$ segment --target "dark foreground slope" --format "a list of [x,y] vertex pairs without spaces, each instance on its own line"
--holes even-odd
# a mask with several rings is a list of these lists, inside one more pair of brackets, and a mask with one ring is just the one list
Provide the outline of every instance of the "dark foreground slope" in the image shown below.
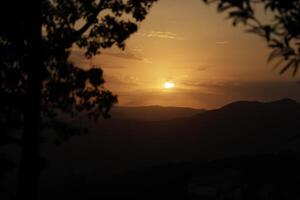
[[267,200],[272,199],[281,200],[300,199],[300,193],[299,189],[300,185],[300,155],[287,151],[276,154],[270,154],[251,156],[241,156],[224,159],[219,159],[214,161],[188,162],[175,163],[132,171],[115,177],[100,186],[104,189],[101,196],[110,199],[126,197],[134,199],[171,199],[175,200],[190,199],[200,199],[204,200],[211,199],[248,200],[252,199]]

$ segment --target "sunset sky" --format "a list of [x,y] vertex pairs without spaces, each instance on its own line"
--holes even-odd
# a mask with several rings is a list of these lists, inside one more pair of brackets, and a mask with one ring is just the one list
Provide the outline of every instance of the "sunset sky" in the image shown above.
[[[101,55],[97,56],[90,60],[86,60],[79,51],[74,50],[72,60],[81,66],[87,67],[97,65],[103,67],[106,81],[105,87],[118,95],[120,106],[136,106],[153,105],[207,108],[217,108],[233,101],[242,100],[255,100],[268,101],[287,97],[300,100],[300,86],[297,82],[299,76],[293,78],[289,72],[279,77],[278,71],[272,69],[272,63],[266,64],[269,51],[263,39],[245,32],[243,26],[233,27],[230,21],[225,19],[225,14],[217,14],[215,6],[205,6],[201,0],[161,0],[154,5],[146,19],[139,26],[139,30],[127,40],[125,51],[114,48],[103,51]],[[164,88],[165,82],[174,83],[174,87],[168,89]]]

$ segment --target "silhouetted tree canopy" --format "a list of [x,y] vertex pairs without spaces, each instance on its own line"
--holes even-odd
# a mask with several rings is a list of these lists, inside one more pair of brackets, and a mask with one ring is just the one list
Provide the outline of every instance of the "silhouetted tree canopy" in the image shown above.
[[[99,66],[86,70],[74,65],[69,59],[71,48],[76,46],[84,50],[87,59],[101,52],[102,49],[109,48],[115,45],[123,49],[125,46],[125,40],[133,33],[137,31],[137,23],[143,20],[148,12],[152,4],[155,0],[130,0],[126,1],[114,0],[84,0],[86,1],[72,0],[68,1],[62,0],[42,0],[42,38],[41,42],[43,59],[43,66],[38,66],[41,70],[43,115],[50,117],[56,116],[54,111],[59,110],[68,113],[73,113],[77,111],[88,110],[95,117],[102,115],[107,116],[108,111],[113,104],[117,102],[117,97],[103,87],[103,73]],[[26,17],[31,10],[28,7],[29,3],[25,1],[12,0],[6,2],[1,7],[1,12],[0,21],[1,25],[0,38],[0,53],[1,69],[0,76],[1,84],[0,92],[3,101],[17,109],[21,110],[24,106],[22,96],[26,94],[28,74],[26,66],[23,63],[24,57],[28,55],[28,50],[31,46],[28,40],[27,29],[31,28],[31,22]],[[1,109],[5,109],[2,105]]]
[[[208,4],[213,3],[217,4],[217,8],[218,12],[228,12],[228,19],[232,19],[234,26],[240,23],[246,25],[248,32],[254,33],[262,37],[266,40],[268,47],[272,49],[268,61],[275,59],[278,60],[274,67],[281,67],[280,75],[290,69],[291,69],[295,76],[297,72],[300,64],[300,0],[202,0]],[[271,20],[265,22],[257,16],[256,8],[259,8],[262,7],[266,13],[271,17]]]
[[[34,194],[36,190],[32,190],[30,196],[28,190],[35,187],[40,168],[38,151],[39,133],[42,127],[54,128],[57,132],[63,132],[68,137],[77,132],[55,119],[59,112],[73,116],[77,113],[83,111],[87,112],[92,119],[96,119],[100,116],[108,117],[110,108],[117,102],[117,97],[104,87],[103,71],[98,65],[89,69],[84,69],[71,62],[69,58],[73,48],[78,48],[84,51],[86,58],[90,58],[105,49],[114,46],[125,49],[125,41],[132,34],[137,31],[138,23],[144,20],[155,0],[43,0],[37,1],[15,0],[1,2],[0,9],[0,95],[1,99],[0,110],[0,134],[1,144],[16,142],[22,144],[21,167],[21,179],[23,179],[19,185],[20,199],[35,199]],[[48,122],[40,125],[40,118]],[[24,135],[20,137],[17,133],[21,131]]]

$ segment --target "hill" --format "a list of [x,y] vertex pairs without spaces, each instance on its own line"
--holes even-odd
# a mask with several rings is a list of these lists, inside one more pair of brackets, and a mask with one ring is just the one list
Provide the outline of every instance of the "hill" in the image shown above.
[[171,107],[155,106],[151,106],[129,107],[122,107],[116,106],[118,107],[113,107],[111,111],[112,119],[129,119],[145,121],[155,121],[170,120],[172,119],[188,117],[204,112],[206,110],[202,109],[187,108],[181,107]]
[[[175,191],[185,191],[186,184],[182,182],[189,172],[194,172],[188,176],[192,179],[197,171],[193,166],[184,169],[173,167],[172,163],[195,163],[200,173],[206,175],[210,170],[217,170],[209,178],[214,179],[215,174],[224,173],[218,170],[222,164],[227,163],[226,158],[232,158],[242,156],[252,156],[256,159],[259,155],[274,154],[284,151],[300,152],[299,128],[300,108],[299,103],[289,99],[284,99],[277,101],[264,103],[258,102],[242,101],[229,104],[219,109],[204,112],[184,118],[159,121],[145,121],[124,119],[102,120],[96,123],[89,122],[88,126],[90,133],[85,136],[75,137],[58,148],[50,144],[43,147],[43,155],[48,161],[47,168],[43,171],[41,183],[41,190],[47,191],[42,199],[48,199],[50,191],[57,190],[53,194],[63,194],[69,198],[71,194],[73,199],[79,198],[88,194],[95,196],[102,194],[95,194],[99,187],[103,189],[106,184],[109,188],[104,190],[110,195],[114,194],[122,196],[121,192],[131,191],[130,194],[145,195],[152,192],[152,186],[161,192],[174,191],[173,187],[166,189],[170,182],[178,183],[181,188]],[[260,177],[259,173],[265,174],[272,165],[261,165],[250,160],[238,159],[237,167],[251,163],[256,165],[255,171],[250,164],[249,173],[253,172],[256,177]],[[113,182],[110,187],[105,181],[111,179],[112,174],[123,174],[130,171],[132,172],[121,181]],[[139,173],[140,169],[150,167],[150,176],[145,177]],[[204,168],[202,160],[219,160],[214,164]],[[135,189],[139,186],[147,188],[147,192],[135,193]],[[165,180],[161,174],[171,170],[172,174]],[[76,121],[76,124],[87,124],[86,120]],[[168,167],[158,168],[151,168],[159,165]],[[281,171],[278,176],[284,176]],[[162,185],[155,184],[164,181]],[[287,168],[291,167],[282,163]],[[269,163],[269,157],[265,162]],[[229,163],[237,161],[233,159]]]
[[[122,119],[104,120],[94,123],[90,122],[88,126],[90,130],[90,134],[83,136],[73,138],[67,143],[57,148],[51,145],[45,146],[45,153],[49,159],[49,170],[65,173],[64,170],[71,169],[79,173],[88,169],[97,173],[102,173],[117,172],[135,168],[171,162],[190,161],[205,159],[214,159],[247,154],[258,154],[276,152],[287,149],[295,150],[299,150],[299,140],[295,139],[300,135],[299,123],[300,115],[300,104],[294,101],[285,99],[279,101],[266,103],[254,102],[236,102],[215,110],[205,112],[189,117],[185,118],[161,121],[143,121]],[[81,121],[84,125],[87,122]]]

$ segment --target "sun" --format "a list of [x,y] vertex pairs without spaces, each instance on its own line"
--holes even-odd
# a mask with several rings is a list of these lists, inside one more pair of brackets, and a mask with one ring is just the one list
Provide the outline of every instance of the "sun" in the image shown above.
[[169,81],[164,83],[164,88],[166,89],[170,89],[174,88],[175,84],[173,82]]

